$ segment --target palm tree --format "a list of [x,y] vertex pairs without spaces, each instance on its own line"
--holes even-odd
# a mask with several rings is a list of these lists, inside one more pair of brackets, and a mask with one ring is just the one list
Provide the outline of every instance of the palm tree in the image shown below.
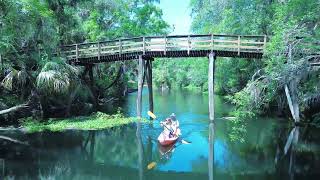
[[44,65],[36,80],[37,88],[41,91],[48,95],[56,93],[61,94],[70,94],[81,82],[79,78],[79,69],[68,64],[60,62],[49,62]]
[[50,97],[58,95],[65,97],[63,99],[67,98],[67,102],[62,102],[67,104],[66,115],[69,116],[72,103],[74,99],[79,92],[82,87],[81,79],[79,78],[80,73],[79,69],[66,63],[62,62],[49,62],[44,65],[36,80],[37,88],[44,96],[48,96]]

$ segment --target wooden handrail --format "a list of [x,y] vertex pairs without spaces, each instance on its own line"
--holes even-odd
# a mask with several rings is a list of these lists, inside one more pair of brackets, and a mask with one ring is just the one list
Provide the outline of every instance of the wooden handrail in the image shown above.
[[76,59],[78,62],[79,54],[78,43],[77,45],[76,43]]
[[188,47],[187,52],[189,56],[190,53],[191,45],[190,34],[188,37]]
[[143,55],[145,55],[146,51],[146,46],[145,37],[143,37]]
[[240,56],[240,51],[241,39],[240,41],[241,36],[238,36],[238,56]]
[[98,43],[98,59],[100,62],[101,58],[101,45],[102,44]]
[[120,38],[119,40],[119,55],[121,58],[122,50],[122,42]]
[[[267,36],[229,35],[223,35],[209,34],[207,35],[185,35],[163,36],[153,36],[139,37],[127,39],[119,39],[115,41],[102,41],[95,43],[85,43],[75,44],[74,46],[70,45],[62,47],[62,52],[67,55],[67,58],[74,59],[74,54],[77,61],[79,58],[96,57],[100,60],[101,56],[105,56],[118,54],[121,58],[123,54],[132,53],[141,53],[141,55],[145,55],[149,52],[162,52],[166,56],[169,51],[186,51],[188,56],[193,50],[208,50],[212,51],[217,50],[221,50],[222,47],[224,51],[235,51],[239,57],[242,52],[254,52],[261,53],[265,48],[267,40]],[[65,47],[70,47],[64,51]]]
[[165,35],[164,40],[164,55],[166,55],[167,47],[167,37]]
[[[188,38],[188,36],[192,37],[190,38],[199,37],[210,37],[213,35],[216,37],[228,37],[232,38],[240,36],[243,38],[261,38],[262,41],[266,36],[264,35],[237,35],[219,34],[198,34],[200,35],[179,35],[161,36],[146,36],[130,38],[126,38],[111,40],[103,41],[99,41],[100,44],[107,43],[112,43],[120,41],[118,40],[125,41],[129,41],[140,40],[144,38],[147,39],[162,39],[165,37],[169,39],[174,38]],[[97,44],[98,42],[86,42],[82,43],[76,43],[79,45],[88,45]],[[67,47],[73,47],[77,45],[75,44],[71,44],[69,45],[65,45],[60,48]]]

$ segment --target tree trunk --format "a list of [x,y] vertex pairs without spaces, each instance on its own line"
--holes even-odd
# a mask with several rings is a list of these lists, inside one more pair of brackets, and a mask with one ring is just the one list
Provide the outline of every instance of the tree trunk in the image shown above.
[[28,108],[29,108],[29,104],[20,104],[22,105],[18,105],[7,109],[3,110],[0,111],[0,115],[3,115],[14,112],[24,110]]
[[[39,98],[39,96],[35,90],[33,90],[29,99],[26,103],[22,104],[3,110],[0,111],[0,117],[4,117],[5,121],[7,119],[15,121],[16,120],[20,118],[28,117],[33,116],[34,118],[41,119],[42,117],[42,107]],[[2,125],[3,123],[4,122],[0,122]]]
[[[289,83],[285,85],[285,91],[287,98],[289,107],[293,118],[295,122],[296,123],[300,121],[299,110],[298,96],[297,89],[297,84],[298,80],[296,79],[294,79],[289,82]],[[293,45],[289,44],[288,55],[288,63],[291,64],[293,63],[292,56],[292,46]]]

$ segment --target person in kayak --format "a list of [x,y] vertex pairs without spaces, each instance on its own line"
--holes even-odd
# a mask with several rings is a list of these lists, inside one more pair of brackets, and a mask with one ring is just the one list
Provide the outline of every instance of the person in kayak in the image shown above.
[[164,129],[163,131],[165,135],[169,137],[170,138],[174,136],[173,131],[174,133],[174,130],[172,126],[172,119],[168,118],[165,119],[167,120],[160,122],[160,124]]
[[178,136],[182,135],[181,134],[181,132],[179,126],[179,122],[176,118],[176,116],[173,112],[170,116],[170,118],[172,121],[172,126],[171,124],[173,131],[174,129],[173,134],[174,134]]
[[181,134],[181,132],[179,126],[179,122],[176,118],[175,114],[173,112],[168,119],[167,117],[166,120],[162,122],[160,122],[161,126],[164,127],[164,133],[170,138],[174,137],[175,136],[180,136]]

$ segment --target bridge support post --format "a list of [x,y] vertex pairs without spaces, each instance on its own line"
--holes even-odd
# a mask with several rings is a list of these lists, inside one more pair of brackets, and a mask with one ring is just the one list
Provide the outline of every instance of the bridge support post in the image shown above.
[[138,87],[137,102],[136,100],[137,104],[137,117],[141,117],[142,109],[142,92],[144,76],[144,71],[145,61],[142,56],[143,55],[140,55],[138,61]]
[[94,82],[93,73],[93,66],[91,65],[87,68],[89,68],[89,74],[90,86],[93,87],[93,80]]
[[97,108],[98,106],[97,94],[94,87],[94,83],[93,70],[93,65],[91,64],[87,66],[86,67],[85,73],[86,72],[90,73],[89,74],[89,85],[91,92],[93,96],[92,99],[93,97],[93,102],[94,108]]
[[153,112],[154,108],[153,103],[153,96],[152,81],[152,59],[146,61],[146,77],[148,86],[149,98],[149,111]]
[[215,66],[216,54],[213,52],[209,54],[209,62],[208,79],[208,83],[209,101],[209,118],[212,122],[214,119],[214,78]]

